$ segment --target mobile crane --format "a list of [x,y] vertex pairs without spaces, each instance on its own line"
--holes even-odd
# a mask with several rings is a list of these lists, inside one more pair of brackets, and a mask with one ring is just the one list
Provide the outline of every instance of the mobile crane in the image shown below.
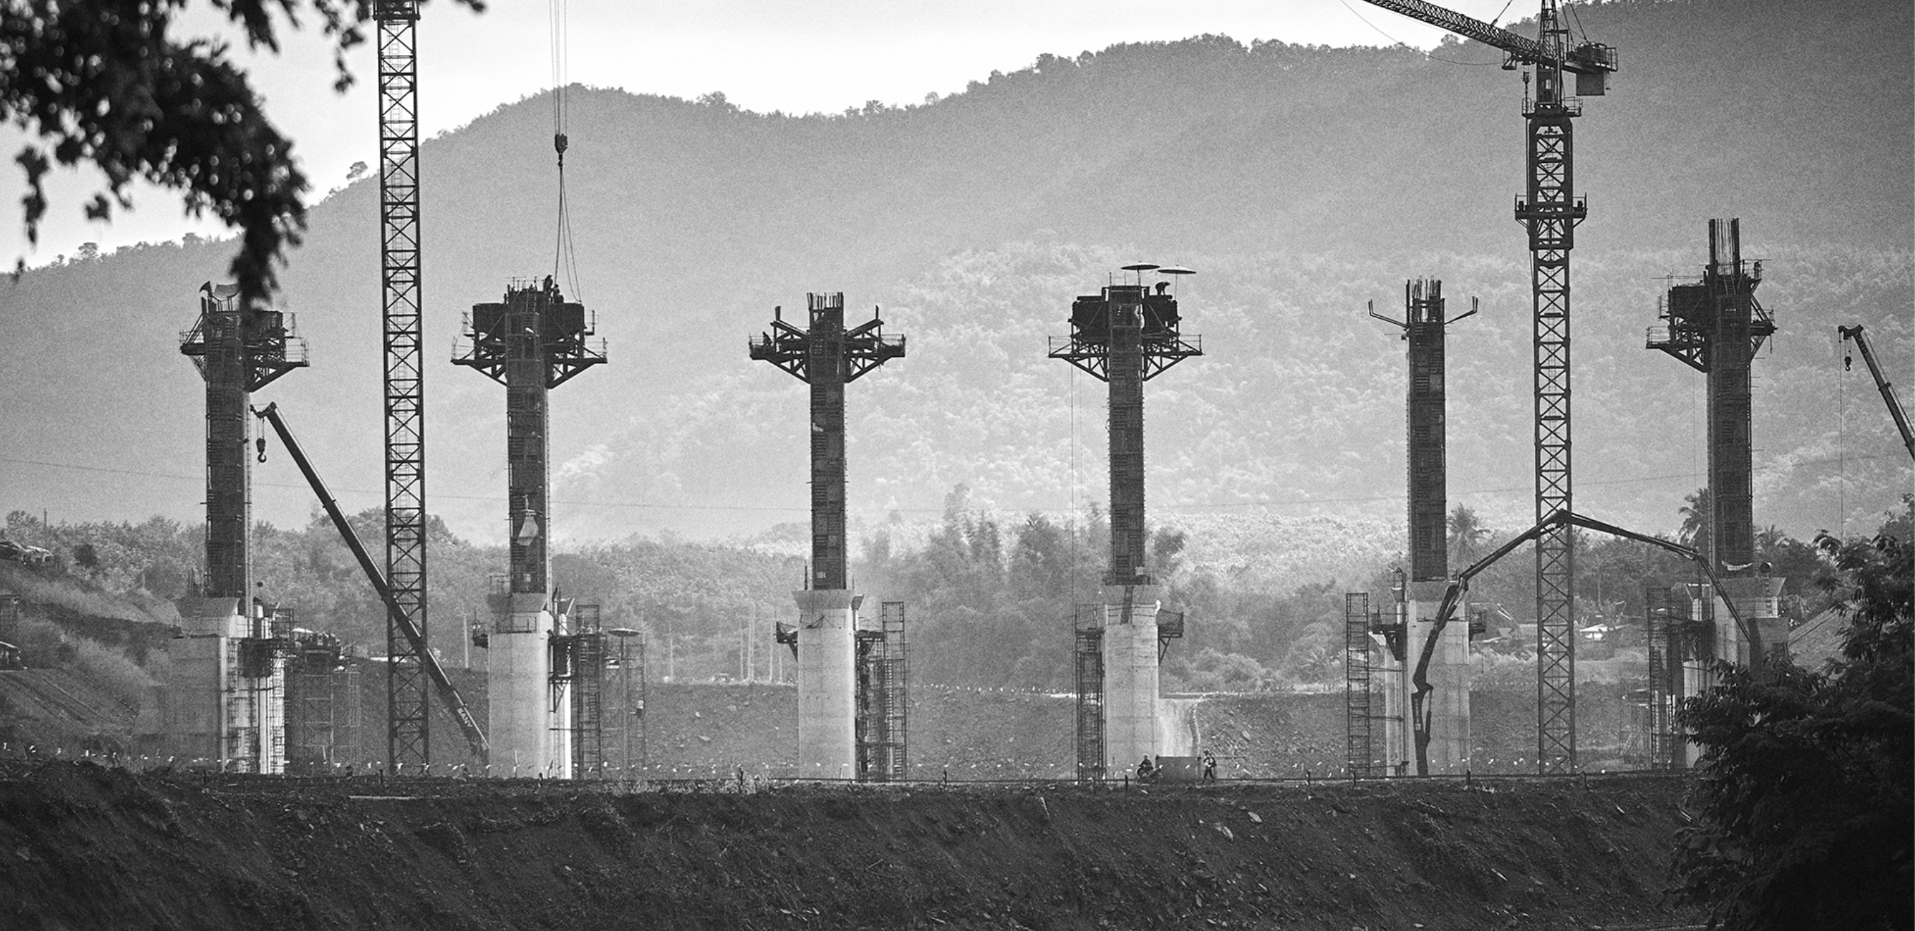
[[[483,765],[489,760],[488,740],[454,684],[427,645],[423,632],[415,625],[392,587],[381,573],[280,414],[275,403],[269,403],[264,409],[254,408],[253,415],[271,425],[342,537],[387,610],[390,625],[407,641],[424,676],[435,686],[443,704],[461,728],[475,761]],[[265,438],[257,439],[259,461],[265,462]],[[399,656],[388,656],[389,666],[401,662]]]
[[[1573,544],[1568,524],[1549,524],[1548,517],[1573,508],[1571,473],[1570,296],[1569,260],[1576,227],[1587,215],[1585,202],[1574,194],[1572,119],[1581,115],[1581,100],[1564,92],[1565,73],[1576,75],[1576,94],[1594,96],[1606,94],[1608,75],[1617,70],[1617,54],[1611,46],[1587,41],[1573,46],[1558,13],[1558,0],[1542,0],[1535,40],[1421,0],[1366,0],[1375,5],[1503,50],[1505,70],[1526,69],[1523,111],[1527,124],[1527,190],[1515,200],[1514,217],[1527,228],[1532,263],[1535,429],[1537,592],[1539,683],[1538,724],[1538,770],[1544,774],[1574,771],[1576,754],[1573,591],[1574,581]],[[1535,74],[1535,97],[1527,93],[1531,68]]]
[[[1915,432],[1912,432],[1910,422],[1889,381],[1884,375],[1875,357],[1861,324],[1853,326],[1837,326],[1840,339],[1853,341],[1861,353],[1864,361],[1882,396],[1890,414],[1912,459],[1915,459]],[[1844,361],[1845,371],[1852,367],[1852,357],[1845,354]]]

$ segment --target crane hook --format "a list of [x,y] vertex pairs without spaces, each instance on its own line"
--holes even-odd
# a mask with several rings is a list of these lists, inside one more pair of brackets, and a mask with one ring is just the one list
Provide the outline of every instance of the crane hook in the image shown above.
[[1844,360],[1844,371],[1852,371],[1852,354],[1845,351]]
[[267,460],[266,453],[266,439],[263,435],[256,438],[255,443],[257,454],[257,461],[264,464]]

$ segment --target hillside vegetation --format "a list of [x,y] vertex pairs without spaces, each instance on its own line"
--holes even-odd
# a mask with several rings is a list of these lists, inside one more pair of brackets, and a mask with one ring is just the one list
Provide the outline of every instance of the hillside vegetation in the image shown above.
[[[1480,296],[1484,309],[1452,337],[1451,492],[1509,528],[1527,522],[1531,479],[1528,267],[1509,203],[1522,185],[1521,84],[1486,47],[1328,49],[1206,36],[1050,57],[926,105],[804,117],[739,111],[716,93],[692,102],[600,88],[574,90],[568,179],[582,280],[566,287],[595,310],[613,360],[554,394],[555,528],[577,540],[670,529],[700,539],[805,519],[803,386],[746,358],[744,339],[809,290],[840,290],[910,337],[910,353],[850,391],[851,506],[868,531],[891,517],[934,523],[953,485],[1007,514],[1067,512],[1102,497],[1102,386],[1043,356],[1073,295],[1097,289],[1121,262],[1140,257],[1199,269],[1181,289],[1187,327],[1208,351],[1149,386],[1151,508],[1161,522],[1401,521],[1402,345],[1363,308],[1395,311],[1403,278],[1440,275],[1455,301]],[[1895,0],[1709,0],[1574,5],[1574,24],[1621,50],[1624,72],[1578,123],[1578,185],[1591,206],[1576,249],[1576,450],[1581,510],[1659,531],[1703,475],[1700,378],[1641,343],[1670,274],[1693,275],[1705,258],[1704,220],[1738,215],[1781,331],[1757,363],[1757,517],[1800,537],[1880,512],[1907,483],[1907,467],[1867,380],[1840,372],[1834,325],[1866,322],[1899,381],[1911,376],[1911,217],[1915,215],[1910,6]],[[0,388],[8,402],[0,503],[82,520],[196,516],[202,455],[199,381],[175,344],[195,313],[194,288],[226,265],[227,243],[151,246],[33,271],[0,291]],[[503,535],[503,396],[495,384],[446,363],[465,307],[497,298],[507,275],[549,272],[555,206],[546,100],[514,102],[423,147],[429,478],[433,507],[461,537],[490,543]],[[315,362],[268,388],[351,509],[377,504],[381,486],[376,187],[367,179],[315,207],[310,237],[283,276]],[[281,527],[301,524],[311,498],[283,456],[259,468],[258,510]]]

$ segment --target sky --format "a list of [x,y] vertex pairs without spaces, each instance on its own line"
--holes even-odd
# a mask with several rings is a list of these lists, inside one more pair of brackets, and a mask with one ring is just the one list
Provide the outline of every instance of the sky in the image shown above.
[[[691,99],[715,91],[748,111],[837,112],[874,100],[897,106],[962,91],[970,81],[1027,67],[1042,53],[1069,56],[1123,42],[1174,40],[1207,33],[1312,45],[1436,45],[1443,32],[1356,0],[1042,0],[679,0],[670,4],[635,0],[493,0],[482,15],[446,0],[429,0],[418,26],[420,125],[425,137],[453,130],[495,109],[565,82]],[[271,119],[290,137],[317,199],[344,182],[354,162],[376,163],[376,70],[369,44],[348,57],[358,83],[345,94],[334,93],[331,49],[319,32],[309,31],[282,37],[282,54],[253,53],[235,42],[235,56],[250,72]],[[127,245],[225,233],[217,221],[186,219],[178,195],[145,186],[133,190],[133,207],[106,223],[84,219],[81,206],[102,185],[97,171],[58,171],[37,248],[26,241],[19,199],[25,180],[12,158],[26,139],[17,126],[0,127],[0,264],[45,265],[91,241],[104,253]],[[1533,0],[1450,0],[1448,7],[1485,20],[1533,15]],[[203,9],[175,25],[180,34],[218,35],[222,23]]]

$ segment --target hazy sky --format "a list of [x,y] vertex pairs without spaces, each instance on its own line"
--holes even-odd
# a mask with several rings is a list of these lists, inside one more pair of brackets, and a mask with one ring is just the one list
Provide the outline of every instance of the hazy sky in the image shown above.
[[[1029,66],[1041,52],[1067,56],[1125,41],[1173,40],[1208,33],[1302,44],[1434,46],[1442,32],[1356,0],[1037,0],[680,0],[671,4],[633,0],[559,0],[565,11],[568,82],[689,98],[719,90],[738,106],[757,111],[834,112],[872,100],[901,105],[962,90],[968,82]],[[499,106],[545,90],[553,84],[552,0],[493,0],[483,15],[439,0],[427,4],[418,28],[421,120],[425,136],[459,127]],[[287,36],[280,56],[241,53],[275,123],[290,137],[318,196],[343,181],[352,162],[376,160],[374,62],[368,45],[350,59],[360,83],[344,95],[332,93],[329,50],[315,32]],[[178,196],[145,188],[135,193],[135,209],[106,224],[83,220],[80,205],[97,186],[97,172],[67,171],[57,180],[38,249],[27,249],[18,202],[25,181],[11,158],[23,139],[17,128],[0,128],[1,265],[24,255],[29,265],[43,264],[89,240],[105,251],[137,242],[173,240],[186,231],[220,234],[218,223],[185,220]],[[1534,0],[1506,7],[1506,0],[1451,0],[1450,8],[1484,19],[1533,15]],[[212,29],[218,22],[202,14],[186,25]]]

